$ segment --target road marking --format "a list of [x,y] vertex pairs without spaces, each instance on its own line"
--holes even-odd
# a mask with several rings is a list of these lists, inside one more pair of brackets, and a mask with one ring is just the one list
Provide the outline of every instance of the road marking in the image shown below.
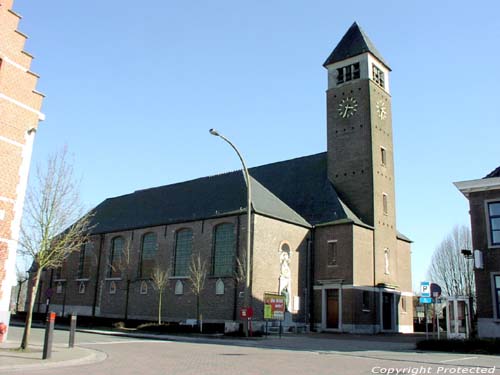
[[165,344],[168,343],[168,344],[172,343],[171,341],[153,340],[121,340],[119,341],[96,342],[86,342],[78,343],[78,345],[101,345],[120,344],[141,343],[161,343]]
[[452,359],[440,361],[440,363],[452,362],[456,361],[460,361],[472,359],[476,359],[479,357],[464,357],[462,358]]

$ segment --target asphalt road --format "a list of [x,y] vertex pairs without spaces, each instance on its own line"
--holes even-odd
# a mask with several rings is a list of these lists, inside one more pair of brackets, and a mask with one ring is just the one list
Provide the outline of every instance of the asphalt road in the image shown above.
[[[150,374],[181,375],[188,374],[247,375],[299,374],[304,375],[337,374],[341,375],[360,374],[471,374],[489,373],[500,374],[500,356],[470,355],[428,352],[418,352],[414,350],[413,340],[402,337],[329,335],[314,335],[288,336],[282,339],[275,338],[249,341],[243,340],[225,340],[219,339],[185,342],[142,339],[110,336],[78,332],[77,337],[77,346],[105,352],[106,356],[104,360],[97,363],[70,367],[52,368],[23,371],[23,374],[55,375],[64,374],[78,375],[103,374],[107,375]],[[67,341],[68,332],[56,331],[54,343],[63,343]],[[11,329],[9,340],[15,340],[20,334],[21,328]],[[43,331],[36,328],[33,332],[34,341],[41,338]]]

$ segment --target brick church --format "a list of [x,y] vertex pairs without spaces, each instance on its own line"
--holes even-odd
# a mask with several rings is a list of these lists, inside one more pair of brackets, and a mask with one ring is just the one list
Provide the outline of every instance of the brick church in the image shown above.
[[12,9],[13,0],[0,0],[0,322],[8,325],[10,318],[10,301],[11,289],[16,283],[16,251],[18,243],[24,199],[26,189],[34,139],[38,123],[44,119],[44,115],[40,111],[44,95],[36,90],[38,75],[30,70],[33,56],[24,50],[24,45],[28,37],[17,29],[21,16]]
[[[389,66],[363,31],[354,22],[323,65],[328,71],[327,107],[327,151],[312,155],[250,168],[252,190],[251,221],[251,305],[254,311],[254,329],[263,323],[263,299],[266,292],[279,293],[286,289],[287,299],[285,325],[325,331],[370,333],[387,332],[412,332],[412,297],[410,240],[396,230],[393,150]],[[45,271],[34,310],[45,311],[45,289],[52,288],[51,309],[63,315],[74,312],[80,315],[125,319],[156,320],[158,294],[154,289],[150,277],[155,263],[172,271],[168,286],[163,296],[163,321],[179,322],[196,318],[196,299],[190,287],[189,266],[192,258],[199,255],[207,265],[207,279],[199,302],[204,322],[230,325],[240,321],[240,309],[243,303],[244,283],[235,275],[239,261],[246,258],[247,209],[245,180],[239,171],[139,191],[105,200],[96,207],[91,240],[79,253],[72,254],[61,269]],[[118,267],[126,252],[128,261],[126,268]]]

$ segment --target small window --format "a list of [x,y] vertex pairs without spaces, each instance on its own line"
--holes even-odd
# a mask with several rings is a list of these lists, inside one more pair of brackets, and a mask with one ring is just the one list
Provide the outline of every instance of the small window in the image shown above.
[[110,284],[109,289],[109,294],[115,294],[116,292],[116,284],[113,280]]
[[91,254],[91,250],[92,246],[91,243],[87,243],[83,245],[82,246],[80,250],[79,257],[78,271],[77,278],[80,279],[85,278],[89,276],[89,268],[90,266],[89,262]]
[[494,287],[495,299],[496,307],[497,319],[500,319],[500,275],[495,275],[494,278]]
[[495,246],[500,245],[500,202],[489,202],[488,205],[489,222],[490,232],[491,245]]
[[381,157],[381,164],[382,166],[386,166],[387,161],[386,156],[386,149],[383,147],[381,147],[380,149],[381,155],[380,153]]
[[384,215],[388,215],[388,197],[386,193],[383,193],[382,196],[383,209],[383,213]]
[[148,293],[148,286],[146,281],[142,281],[140,287],[140,294],[143,294],[144,295]]
[[63,290],[63,287],[62,282],[58,282],[56,286],[56,292],[57,294],[61,294]]
[[362,310],[366,310],[364,311],[370,310],[370,292],[368,291],[363,291],[362,294]]
[[327,265],[330,266],[336,266],[337,264],[337,241],[329,241],[327,247]]
[[79,294],[85,294],[85,289],[86,291],[85,284],[84,282],[80,282],[79,285],[79,286],[78,290]]
[[373,63],[372,68],[373,80],[380,86],[383,88],[385,87],[384,72],[380,69],[374,64]]
[[359,79],[360,77],[360,67],[359,63],[354,63],[337,69],[337,84],[339,84],[350,81],[354,79]]
[[178,279],[175,285],[175,292],[174,290],[175,295],[182,295],[183,293],[183,288],[184,286],[182,281]]
[[401,296],[401,309],[403,313],[406,313],[407,311],[407,305],[406,298],[405,296]]
[[225,287],[224,282],[220,279],[218,279],[216,283],[216,295],[223,295],[225,291]]

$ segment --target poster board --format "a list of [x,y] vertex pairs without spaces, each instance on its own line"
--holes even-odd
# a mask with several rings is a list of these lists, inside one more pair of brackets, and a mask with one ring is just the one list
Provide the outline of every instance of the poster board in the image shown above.
[[285,306],[286,302],[285,300],[285,296],[273,293],[264,293],[264,319],[269,320],[284,320],[285,312]]

